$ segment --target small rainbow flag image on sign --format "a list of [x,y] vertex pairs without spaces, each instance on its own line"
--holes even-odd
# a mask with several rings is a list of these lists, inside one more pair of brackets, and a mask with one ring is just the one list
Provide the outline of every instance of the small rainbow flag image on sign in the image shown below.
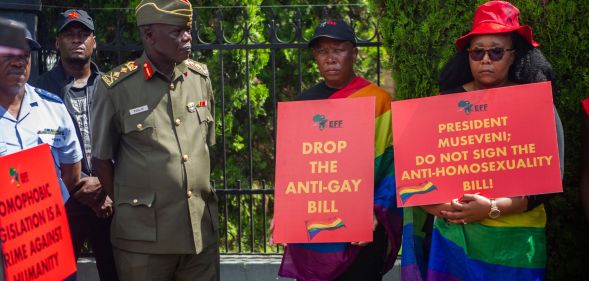
[[311,241],[319,232],[324,231],[336,230],[345,226],[344,222],[339,218],[337,217],[333,217],[335,218],[329,218],[331,219],[321,221],[313,220],[306,221],[307,230],[309,237]]
[[426,181],[419,184],[400,187],[399,195],[401,199],[401,200],[404,204],[408,199],[414,195],[428,193],[436,189],[436,187],[433,183],[429,181]]

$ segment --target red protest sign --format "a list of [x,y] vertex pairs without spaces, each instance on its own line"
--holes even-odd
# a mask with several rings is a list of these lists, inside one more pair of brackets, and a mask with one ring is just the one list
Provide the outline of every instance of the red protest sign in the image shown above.
[[333,242],[372,241],[374,170],[374,124],[375,98],[340,99],[309,101],[283,102],[278,104],[274,221],[274,241],[278,243],[308,243]]
[[465,194],[479,193],[490,198],[562,192],[562,188],[551,87],[550,82],[544,82],[416,99],[392,102],[393,140],[397,189],[397,204],[404,207],[448,202]]
[[5,276],[7,281],[27,280],[62,280],[76,271],[76,264],[73,251],[67,218],[50,150],[48,145],[44,144],[20,152],[0,157],[0,185],[3,189],[0,193],[0,238],[2,242],[2,252],[4,259]]

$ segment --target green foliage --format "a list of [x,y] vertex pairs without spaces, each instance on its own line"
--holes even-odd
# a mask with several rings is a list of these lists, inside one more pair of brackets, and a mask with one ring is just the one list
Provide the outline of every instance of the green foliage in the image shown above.
[[[541,49],[552,64],[557,76],[556,82],[561,94],[557,107],[565,128],[566,152],[565,160],[564,193],[556,196],[547,203],[548,220],[547,233],[548,237],[549,255],[547,268],[548,280],[589,280],[589,276],[580,273],[589,265],[589,243],[585,242],[589,234],[589,228],[587,222],[583,217],[579,198],[578,179],[580,152],[580,101],[587,97],[589,90],[589,46],[584,42],[589,36],[589,2],[569,0],[553,1],[519,0],[512,2],[521,10],[520,23],[531,25],[534,30],[534,37],[541,45]],[[486,1],[435,0],[425,1],[397,0],[370,0],[375,10],[382,11],[381,31],[391,62],[397,88],[396,98],[403,99],[429,96],[438,92],[437,84],[439,72],[455,50],[453,41],[469,30],[476,7]]]

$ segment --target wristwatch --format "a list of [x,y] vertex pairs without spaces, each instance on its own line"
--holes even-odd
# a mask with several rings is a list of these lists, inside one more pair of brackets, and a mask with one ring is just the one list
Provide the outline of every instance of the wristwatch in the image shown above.
[[501,214],[501,212],[497,206],[495,199],[490,199],[491,204],[491,208],[488,214],[489,217],[493,219],[494,219],[498,218]]

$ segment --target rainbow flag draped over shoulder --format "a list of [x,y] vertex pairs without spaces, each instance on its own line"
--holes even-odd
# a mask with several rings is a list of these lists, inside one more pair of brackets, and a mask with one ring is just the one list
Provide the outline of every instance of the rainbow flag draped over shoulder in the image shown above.
[[546,260],[546,244],[545,231],[546,217],[544,206],[541,205],[532,210],[521,214],[506,215],[495,219],[486,219],[478,223],[460,224],[450,223],[443,219],[434,218],[428,262],[424,261],[427,250],[424,246],[424,225],[427,221],[425,211],[417,207],[410,208],[405,210],[405,222],[403,232],[402,281],[470,281],[501,280],[544,280]]
[[[390,108],[391,98],[388,93],[376,85],[360,77],[356,77],[345,87],[332,94],[329,98],[354,98],[376,96],[375,125],[375,166],[374,207],[376,217],[387,233],[389,245],[384,272],[392,268],[398,252],[401,240],[402,216],[402,210],[396,207],[396,196],[393,161],[391,112]],[[293,278],[302,281],[330,281],[342,274],[353,262],[359,253],[361,248],[347,243],[320,243],[316,244],[287,244],[279,271],[279,276]]]

